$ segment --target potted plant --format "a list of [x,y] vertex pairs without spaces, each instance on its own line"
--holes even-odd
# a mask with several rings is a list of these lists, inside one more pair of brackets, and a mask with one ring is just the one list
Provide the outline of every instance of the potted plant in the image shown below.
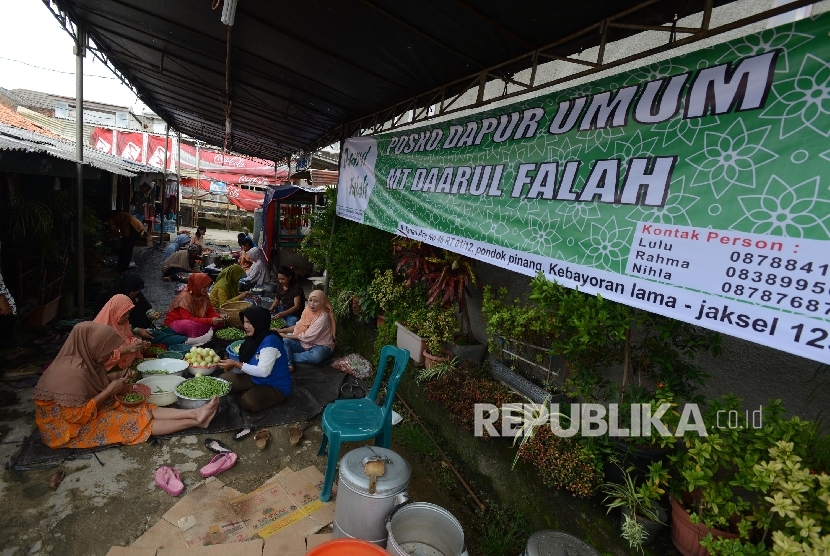
[[665,491],[661,486],[666,483],[668,476],[668,470],[663,468],[662,462],[657,462],[649,466],[649,474],[643,482],[638,486],[630,473],[631,469],[620,469],[625,480],[621,483],[605,483],[600,488],[606,496],[604,501],[608,507],[608,513],[614,508],[621,508],[621,521],[622,537],[628,541],[630,546],[642,552],[642,547],[650,545],[659,531],[665,524],[667,517],[665,510],[659,506],[658,501]]
[[[741,408],[741,400],[733,396],[724,396],[711,402],[703,417],[708,435],[703,437],[691,431],[684,436],[685,449],[669,457],[674,471],[669,483],[672,509],[672,541],[683,554],[702,556],[709,554],[766,554],[771,547],[773,554],[806,554],[822,552],[801,551],[801,542],[826,547],[830,546],[830,519],[826,508],[830,501],[830,479],[826,472],[830,463],[830,442],[816,424],[794,417],[785,420],[781,401],[774,401],[752,413],[748,420]],[[724,423],[725,416],[740,416],[742,423]],[[799,547],[796,551],[788,551],[792,546]],[[815,472],[816,479],[809,478]]]
[[452,310],[435,305],[427,305],[412,312],[406,322],[407,328],[424,340],[424,347],[423,351],[424,363],[427,367],[439,362],[448,360],[452,354],[445,354],[444,346],[452,337],[458,329],[458,322]]
[[486,349],[486,345],[480,342],[472,335],[466,298],[471,292],[471,288],[478,286],[478,280],[473,267],[474,261],[462,255],[441,249],[418,241],[397,237],[393,242],[393,251],[396,262],[395,267],[400,276],[405,276],[405,284],[410,287],[420,285],[425,289],[428,305],[437,305],[443,308],[452,308],[459,314],[461,325],[458,332],[445,340],[446,347],[455,356],[480,362]]

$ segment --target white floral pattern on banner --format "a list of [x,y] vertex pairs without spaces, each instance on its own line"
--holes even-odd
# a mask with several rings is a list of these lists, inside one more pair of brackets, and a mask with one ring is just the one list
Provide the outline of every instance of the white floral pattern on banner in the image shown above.
[[797,48],[815,37],[811,35],[794,31],[794,23],[765,30],[760,33],[748,35],[727,44],[728,48],[717,62],[722,63],[726,60],[759,55],[776,49],[780,50],[779,60],[776,65],[776,73],[789,73],[789,61],[788,50]]
[[562,237],[555,231],[560,220],[550,220],[531,217],[526,227],[520,233],[521,237],[526,241],[518,246],[522,251],[550,256],[553,246],[562,241]]
[[775,99],[758,118],[775,119],[780,120],[780,139],[785,138],[805,128],[809,128],[825,137],[830,136],[830,64],[808,53],[803,60],[797,76],[774,84],[772,88]]
[[682,118],[683,108],[682,105],[676,117],[662,124],[655,125],[651,128],[653,132],[661,133],[663,136],[662,146],[665,147],[678,140],[684,141],[687,145],[692,146],[695,141],[700,130],[711,127],[716,127],[720,125],[719,117],[686,119]]
[[747,131],[742,120],[738,118],[723,134],[710,131],[704,132],[704,149],[688,157],[688,163],[697,169],[690,186],[710,185],[714,196],[719,199],[734,185],[749,188],[755,188],[756,169],[776,159],[778,155],[762,146],[770,130],[769,126]]
[[647,209],[640,206],[636,207],[631,211],[626,219],[632,222],[646,222],[673,225],[692,226],[688,213],[692,206],[699,201],[700,197],[684,193],[685,185],[685,175],[671,182],[670,193],[667,198],[665,205],[661,207],[655,207]]
[[[770,179],[761,195],[742,196],[738,198],[745,215],[730,228],[754,233],[790,237],[806,237],[807,230],[814,227],[820,228],[824,239],[830,239],[830,232],[827,225],[830,218],[830,201],[820,198],[820,177],[816,176],[792,187],[774,174]],[[825,216],[822,218],[817,217],[815,213]],[[817,208],[817,204],[824,208]]]
[[579,242],[585,253],[582,264],[622,274],[624,268],[623,261],[627,258],[630,246],[629,239],[633,227],[617,228],[616,217],[612,217],[603,225],[595,222],[591,222],[590,236]]

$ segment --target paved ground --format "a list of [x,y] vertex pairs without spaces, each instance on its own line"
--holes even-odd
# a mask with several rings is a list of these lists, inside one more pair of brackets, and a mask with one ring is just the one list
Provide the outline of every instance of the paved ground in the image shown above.
[[[154,486],[153,473],[160,465],[177,466],[185,483],[190,488],[202,479],[197,471],[215,455],[204,448],[202,435],[178,437],[160,444],[113,448],[99,453],[100,463],[94,458],[63,462],[62,467],[67,475],[63,482],[54,493],[47,485],[56,468],[19,472],[6,469],[0,477],[0,497],[6,510],[0,514],[0,554],[4,556],[30,554],[75,555],[104,555],[112,545],[127,545],[139,536],[177,501]],[[287,426],[271,427],[272,438],[264,451],[257,450],[252,437],[235,443],[230,432],[215,436],[238,451],[239,459],[235,466],[221,475],[223,482],[244,493],[253,490],[286,465],[297,471],[312,464],[324,472],[326,459],[315,456],[321,437],[319,420],[310,424],[301,443],[294,448],[288,443]],[[32,387],[25,377],[10,379],[9,372],[35,372],[57,354],[57,347],[44,349],[31,343],[37,336],[28,336],[27,343],[31,349],[27,355],[12,362],[0,359],[0,367],[8,374],[0,383],[0,392],[13,392],[17,401],[0,407],[0,461],[7,462],[18,453],[22,440],[34,429]],[[160,281],[160,251],[152,247],[136,251],[137,271],[145,276],[146,292],[153,305],[163,310],[172,298],[176,284]]]

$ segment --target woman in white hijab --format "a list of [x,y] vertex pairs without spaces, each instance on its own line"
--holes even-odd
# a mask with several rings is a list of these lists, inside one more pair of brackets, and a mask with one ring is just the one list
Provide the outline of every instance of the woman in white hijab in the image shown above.
[[269,277],[268,267],[263,253],[259,248],[253,247],[247,252],[247,256],[253,263],[251,267],[240,281],[240,290],[247,289],[254,286],[261,285],[267,281]]

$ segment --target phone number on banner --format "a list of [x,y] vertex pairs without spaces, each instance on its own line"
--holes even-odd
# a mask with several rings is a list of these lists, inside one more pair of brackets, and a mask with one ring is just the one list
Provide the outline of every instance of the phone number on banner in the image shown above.
[[830,320],[830,242],[797,238],[786,238],[689,227],[660,225],[640,222],[633,240],[626,269],[627,274],[700,290],[713,294],[767,307]]

